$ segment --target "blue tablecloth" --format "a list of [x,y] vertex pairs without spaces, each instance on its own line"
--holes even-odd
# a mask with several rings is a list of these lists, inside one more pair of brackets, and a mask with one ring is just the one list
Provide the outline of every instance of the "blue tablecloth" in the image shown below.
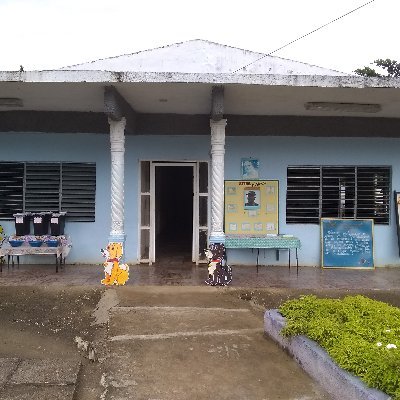
[[257,236],[235,235],[231,235],[225,237],[225,248],[255,248],[278,249],[297,249],[301,247],[301,242],[297,237],[291,236],[285,236],[281,235],[275,236]]

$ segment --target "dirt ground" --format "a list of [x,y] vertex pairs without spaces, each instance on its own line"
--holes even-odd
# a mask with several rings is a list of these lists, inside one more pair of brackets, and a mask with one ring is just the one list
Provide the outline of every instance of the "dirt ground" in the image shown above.
[[[101,363],[88,360],[88,353],[79,350],[75,338],[78,337],[95,345],[97,358],[106,357],[105,339],[107,332],[107,326],[93,324],[94,319],[93,314],[104,290],[102,287],[49,287],[15,286],[9,287],[3,286],[0,290],[0,358],[16,357],[25,359],[44,358],[57,358],[81,360],[82,366],[78,379],[76,399],[99,399],[101,392],[100,382],[103,373]],[[400,290],[325,290],[283,289],[266,288],[262,289],[244,289],[228,287],[222,288],[220,293],[225,297],[225,301],[232,303],[232,307],[237,307],[245,302],[250,303],[255,314],[260,317],[260,327],[265,309],[276,308],[286,300],[306,294],[315,294],[321,297],[341,297],[352,294],[363,294],[372,298],[400,307]]]
[[[0,356],[5,357],[26,357],[26,358],[71,356],[71,350],[77,351],[77,346],[73,339],[78,336],[87,341],[93,341],[102,329],[98,326],[90,325],[93,321],[93,313],[105,288],[99,287],[34,287],[30,286],[22,287],[6,287],[2,286],[0,292],[0,319],[1,323]],[[276,308],[286,300],[306,294],[315,294],[321,297],[341,297],[353,294],[363,294],[371,298],[385,302],[400,307],[400,291],[366,290],[345,290],[329,289],[319,290],[268,288],[264,289],[236,288],[229,287],[222,289],[227,296],[233,299],[238,299],[251,303],[255,310],[263,313],[265,309]]]

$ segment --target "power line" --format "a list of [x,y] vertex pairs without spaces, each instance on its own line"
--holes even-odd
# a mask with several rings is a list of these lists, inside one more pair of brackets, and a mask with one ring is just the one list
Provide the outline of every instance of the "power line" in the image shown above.
[[375,1],[376,0],[371,0],[366,3],[346,13],[341,16],[336,18],[325,24],[294,40],[288,43],[269,53],[264,55],[256,60],[232,72],[233,73],[235,73],[241,70],[274,53],[298,41],[302,39],[335,22],[356,11],[362,8]]

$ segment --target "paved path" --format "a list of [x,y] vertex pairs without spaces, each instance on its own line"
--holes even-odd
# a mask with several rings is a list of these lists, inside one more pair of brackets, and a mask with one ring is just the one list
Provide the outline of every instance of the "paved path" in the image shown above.
[[329,399],[328,395],[309,378],[293,360],[263,335],[262,313],[256,313],[250,308],[244,308],[245,302],[235,301],[222,290],[205,287],[165,287],[110,288],[117,293],[119,304],[110,309],[108,344],[110,354],[105,367],[103,399],[108,400],[137,399],[170,400],[197,399],[264,400]]
[[[107,288],[95,316],[97,323],[103,327],[111,323],[106,339],[110,354],[104,363],[82,364],[74,400],[98,400],[102,394],[101,400],[133,399],[154,400],[185,399],[296,400],[328,399],[327,395],[306,376],[297,364],[262,333],[263,324],[262,313],[257,314],[247,301],[238,300],[232,293],[250,301],[258,287],[261,295],[259,304],[274,308],[284,299],[309,292],[333,296],[364,292],[375,298],[400,306],[400,274],[398,268],[385,268],[365,271],[355,270],[325,270],[309,267],[291,268],[279,266],[261,267],[258,275],[254,266],[235,266],[232,288],[214,288],[203,285],[207,270],[205,266],[195,266],[189,263],[172,263],[164,265],[132,265],[130,279],[125,287]],[[103,276],[103,266],[70,265],[57,274],[53,265],[21,265],[10,269],[4,268],[0,276],[0,286],[15,287],[38,287],[64,291],[73,290],[73,286],[97,289]],[[40,399],[69,400],[74,383],[63,384],[20,382],[13,381],[14,367],[28,360],[22,355],[16,363],[9,359],[0,369],[7,372],[0,379],[0,388],[8,400],[34,400],[37,392]],[[49,393],[52,389],[56,390],[58,398]],[[35,392],[30,385],[37,385]]]
[[0,394],[2,400],[42,400],[46,399],[59,400],[72,400],[74,395],[75,387],[80,366],[80,362],[60,359],[45,360],[35,359],[0,358]]

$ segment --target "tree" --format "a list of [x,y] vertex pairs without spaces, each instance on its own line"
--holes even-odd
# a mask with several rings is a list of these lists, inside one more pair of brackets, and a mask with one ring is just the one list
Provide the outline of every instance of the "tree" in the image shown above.
[[374,69],[366,66],[367,67],[356,69],[354,72],[358,75],[369,77],[382,77],[386,76],[391,77],[400,77],[400,64],[396,60],[386,59],[377,59],[372,63],[385,70],[387,74],[383,75],[379,73]]

